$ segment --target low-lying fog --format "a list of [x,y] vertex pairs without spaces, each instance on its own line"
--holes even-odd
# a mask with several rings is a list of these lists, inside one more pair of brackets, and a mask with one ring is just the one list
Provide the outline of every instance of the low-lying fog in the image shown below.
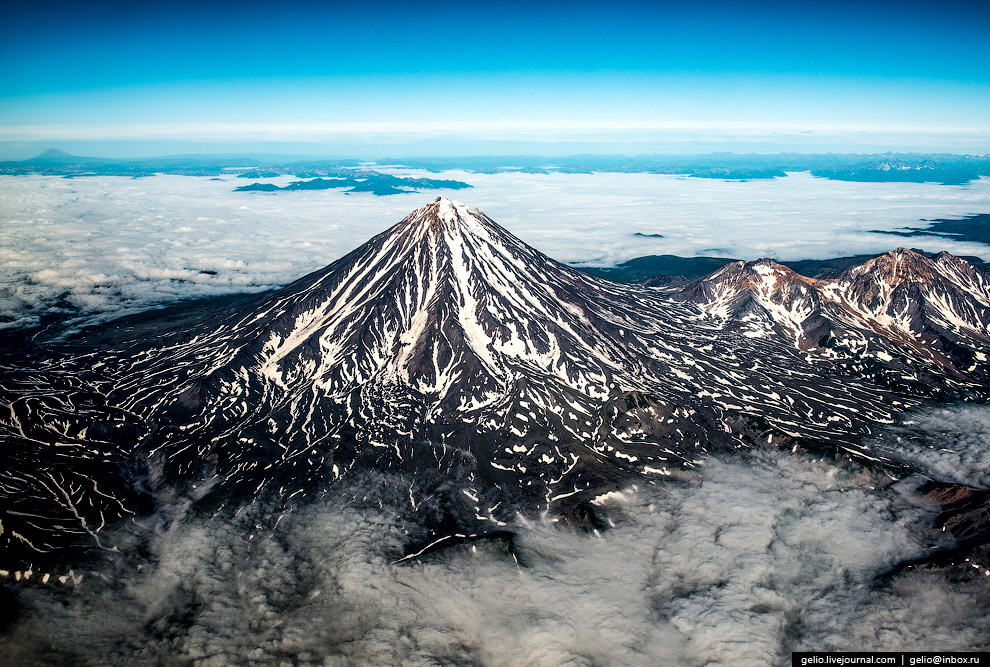
[[[562,262],[607,265],[648,254],[705,255],[752,259],[768,256],[784,259],[820,258],[882,252],[903,245],[990,258],[988,246],[931,238],[905,238],[868,232],[916,225],[922,219],[951,218],[990,211],[990,178],[962,186],[904,183],[849,183],[815,178],[803,173],[777,179],[736,182],[647,174],[478,174],[448,171],[438,177],[460,179],[474,187],[457,191],[430,191],[381,197],[366,193],[345,194],[334,190],[267,193],[232,192],[246,179],[164,176],[141,178],[105,177],[1,176],[0,186],[0,325],[29,324],[51,308],[63,307],[106,318],[185,298],[268,288],[284,284],[333,261],[442,193],[479,209],[531,245]],[[297,179],[284,177],[272,180],[282,185]],[[661,239],[634,234],[661,234]]]
[[[840,466],[799,453],[754,450],[732,459],[707,459],[700,484],[639,485],[604,507],[616,526],[596,536],[520,514],[515,526],[515,558],[500,541],[462,545],[395,565],[407,536],[421,533],[405,502],[408,484],[379,476],[354,481],[352,487],[286,514],[254,504],[230,522],[187,516],[175,523],[152,517],[139,530],[154,535],[147,556],[108,557],[100,570],[83,572],[78,585],[28,586],[20,593],[21,617],[0,636],[0,651],[16,664],[377,665],[787,665],[792,650],[976,650],[990,642],[990,575],[962,581],[935,570],[908,569],[890,579],[881,577],[899,563],[931,552],[932,538],[921,531],[933,516],[915,497],[918,476],[887,486],[853,466]],[[912,441],[915,460],[928,474],[974,484],[985,484],[990,412],[985,405],[925,411],[891,435]]]

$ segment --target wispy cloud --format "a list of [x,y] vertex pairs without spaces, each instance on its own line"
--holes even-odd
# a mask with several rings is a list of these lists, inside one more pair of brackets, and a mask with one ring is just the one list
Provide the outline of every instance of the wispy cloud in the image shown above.
[[990,412],[984,405],[963,405],[925,409],[920,411],[899,427],[880,435],[873,445],[908,463],[935,479],[984,488],[990,487]]
[[[496,154],[532,153],[554,155],[581,152],[673,153],[728,152],[882,152],[886,151],[979,153],[990,152],[990,128],[974,125],[939,126],[915,122],[849,123],[618,119],[614,120],[550,119],[417,120],[413,119],[337,122],[84,122],[0,124],[0,142],[73,144],[99,142],[140,157],[150,150],[169,153],[169,144],[190,143],[232,146],[241,152],[261,152],[273,143],[297,146],[298,151],[311,153],[379,156],[397,148],[405,155]],[[147,148],[149,141],[162,144],[154,149]]]
[[378,133],[412,135],[424,133],[457,134],[503,138],[523,137],[546,141],[616,132],[644,132],[723,133],[727,138],[737,134],[765,136],[769,133],[797,133],[818,132],[833,134],[870,132],[875,134],[922,133],[937,136],[987,131],[979,127],[935,129],[928,125],[846,124],[677,120],[541,120],[537,119],[457,120],[438,121],[397,119],[385,121],[315,122],[159,122],[102,124],[82,123],[0,125],[0,141],[76,139],[101,139],[206,138],[256,140],[270,138],[282,140],[317,140],[337,137],[350,133]]

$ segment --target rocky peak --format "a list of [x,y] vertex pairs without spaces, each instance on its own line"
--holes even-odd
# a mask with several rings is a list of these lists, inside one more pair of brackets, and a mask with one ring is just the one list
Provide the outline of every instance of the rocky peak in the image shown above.
[[936,272],[933,260],[915,251],[904,248],[898,248],[850,269],[847,274],[849,280],[856,281],[866,278],[894,287],[907,283],[923,282],[930,281]]

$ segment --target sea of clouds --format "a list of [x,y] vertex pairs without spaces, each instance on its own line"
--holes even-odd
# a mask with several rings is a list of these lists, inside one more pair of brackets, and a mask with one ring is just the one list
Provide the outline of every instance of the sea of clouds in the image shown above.
[[707,459],[701,481],[631,489],[606,508],[615,526],[596,535],[520,514],[515,526],[515,556],[498,543],[459,545],[412,562],[394,563],[408,534],[417,534],[414,516],[400,509],[407,485],[378,476],[288,513],[260,505],[249,506],[232,521],[188,517],[168,522],[148,519],[142,529],[152,535],[146,555],[111,559],[73,588],[26,587],[20,592],[21,617],[0,635],[0,650],[13,664],[374,665],[787,665],[794,650],[976,650],[989,642],[990,586],[981,577],[967,582],[935,570],[908,569],[890,579],[883,576],[903,561],[930,553],[933,538],[923,531],[933,517],[913,496],[920,478],[908,478],[885,488],[860,470],[790,452],[758,451],[734,459]]
[[879,450],[924,471],[934,479],[990,489],[990,412],[985,405],[958,404],[930,408],[881,435],[872,445]]
[[[821,258],[887,251],[901,244],[990,258],[988,247],[933,238],[906,238],[868,233],[873,229],[893,230],[926,219],[962,216],[990,211],[990,178],[962,186],[885,183],[846,183],[797,174],[779,179],[736,182],[647,174],[478,174],[450,171],[440,176],[470,182],[469,190],[413,193],[384,197],[331,190],[270,193],[233,193],[245,180],[162,175],[146,178],[0,176],[0,326],[34,324],[44,312],[64,310],[100,320],[183,299],[265,289],[281,285],[332,262],[441,193],[481,209],[520,238],[560,261],[588,265],[609,265],[647,254],[708,255],[752,259],[768,256],[784,259]],[[635,237],[635,233],[663,235],[659,238]],[[423,175],[427,172],[393,170],[397,173]],[[285,184],[294,179],[286,176],[273,182]]]

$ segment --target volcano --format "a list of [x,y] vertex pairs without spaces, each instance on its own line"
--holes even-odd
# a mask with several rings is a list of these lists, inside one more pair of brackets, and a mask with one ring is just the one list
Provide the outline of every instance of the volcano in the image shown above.
[[[680,293],[608,282],[559,263],[522,242],[479,211],[440,197],[334,263],[274,292],[238,298],[226,307],[180,307],[163,314],[124,319],[48,351],[30,363],[9,361],[1,423],[6,441],[2,540],[23,564],[69,544],[100,545],[101,528],[134,514],[160,493],[185,493],[202,512],[227,513],[261,496],[286,506],[332,491],[343,479],[370,471],[394,473],[407,481],[411,512],[427,497],[444,497],[445,524],[464,534],[503,527],[520,507],[571,522],[593,521],[596,500],[625,486],[690,476],[708,452],[759,446],[808,447],[894,469],[899,464],[868,450],[862,437],[915,403],[919,395],[831,357],[805,341],[817,334],[769,319],[755,336],[752,318],[780,312],[775,295],[807,299],[796,311],[821,312],[822,332],[834,321],[853,331],[850,320],[837,317],[815,281],[783,275],[787,290],[761,290],[773,265],[729,266]],[[873,326],[875,335],[861,346],[888,376],[925,350],[938,352],[914,338],[881,335],[888,322],[860,307],[856,329]],[[932,363],[928,373],[973,393],[986,369],[985,339],[955,335],[950,341],[973,366]],[[922,292],[907,290],[895,299],[913,299]],[[863,288],[859,302],[876,304]],[[942,321],[925,305],[928,321]]]

